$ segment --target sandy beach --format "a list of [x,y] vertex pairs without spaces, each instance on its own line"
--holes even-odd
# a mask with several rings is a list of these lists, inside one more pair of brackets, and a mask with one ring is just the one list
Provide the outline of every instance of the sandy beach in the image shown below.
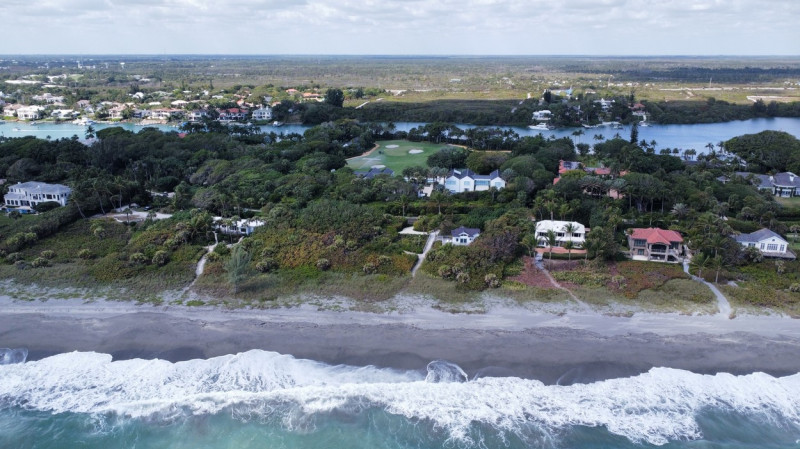
[[515,376],[538,379],[548,383],[567,383],[633,375],[657,367],[678,368],[706,374],[721,372],[740,374],[762,371],[776,376],[800,373],[800,322],[780,316],[743,316],[735,319],[719,316],[684,316],[668,314],[637,314],[632,317],[614,317],[586,312],[555,314],[512,307],[494,307],[484,314],[452,314],[422,307],[403,313],[382,313],[321,311],[309,306],[268,310],[229,310],[176,306],[157,306],[101,301],[86,303],[80,300],[18,301],[0,296],[0,347],[28,348],[30,361],[69,351],[92,351],[112,354],[115,359],[158,358],[174,361],[211,357],[258,348],[334,364],[362,365],[423,370],[431,360],[446,360],[460,365],[470,376]]

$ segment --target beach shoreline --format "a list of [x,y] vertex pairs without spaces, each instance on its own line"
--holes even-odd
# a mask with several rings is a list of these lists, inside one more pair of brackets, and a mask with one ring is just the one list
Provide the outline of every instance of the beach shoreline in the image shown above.
[[446,360],[459,365],[471,376],[513,376],[537,379],[549,384],[583,382],[636,375],[655,367],[671,367],[703,374],[764,372],[778,377],[800,372],[800,321],[780,316],[742,316],[734,319],[718,316],[684,316],[673,314],[635,314],[631,317],[609,316],[583,311],[557,314],[499,305],[482,314],[453,314],[419,306],[402,313],[380,313],[321,310],[311,306],[257,310],[141,305],[116,301],[86,301],[78,299],[52,299],[45,301],[21,301],[0,295],[0,347],[28,348],[30,361],[70,351],[91,351],[111,354],[115,359],[158,358],[174,362],[232,354],[256,349],[281,353],[327,363],[424,371],[430,360]]

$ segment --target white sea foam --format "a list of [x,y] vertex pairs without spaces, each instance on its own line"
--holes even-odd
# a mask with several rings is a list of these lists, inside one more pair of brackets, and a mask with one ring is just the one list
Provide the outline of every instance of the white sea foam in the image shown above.
[[633,441],[655,444],[702,437],[696,418],[704,409],[721,409],[800,425],[800,375],[778,378],[761,373],[742,376],[726,374],[700,375],[680,370],[657,368],[636,377],[565,386],[547,386],[538,381],[515,378],[483,378],[461,383],[460,367],[437,362],[433,368],[437,382],[426,381],[420,373],[365,367],[332,366],[264,351],[252,351],[236,355],[174,363],[158,360],[133,360],[112,362],[110,355],[91,353],[69,353],[23,364],[0,366],[0,405],[15,405],[56,412],[100,413],[111,412],[133,417],[161,417],[179,413],[208,414],[233,406],[250,414],[273,413],[280,404],[290,404],[295,412],[307,415],[377,407],[408,418],[425,420],[446,431],[455,439],[466,438],[473,423],[491,425],[501,431],[519,432],[532,427],[553,433],[571,426],[602,426]]

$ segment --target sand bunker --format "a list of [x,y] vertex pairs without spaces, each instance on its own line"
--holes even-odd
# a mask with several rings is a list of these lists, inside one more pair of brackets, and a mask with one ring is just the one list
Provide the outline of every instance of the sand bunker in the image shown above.
[[398,145],[386,145],[387,150],[388,149],[392,149],[397,148],[400,146]]
[[419,149],[412,149],[407,152],[410,154],[418,154],[423,153],[423,150]]

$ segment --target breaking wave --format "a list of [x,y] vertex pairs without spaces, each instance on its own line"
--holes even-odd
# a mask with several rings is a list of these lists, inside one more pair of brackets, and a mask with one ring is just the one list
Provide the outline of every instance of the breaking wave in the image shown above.
[[727,374],[701,375],[677,369],[655,368],[639,376],[563,386],[510,377],[483,377],[469,381],[459,366],[441,361],[429,363],[427,376],[420,372],[366,367],[334,366],[270,352],[256,350],[234,355],[173,363],[161,360],[133,360],[115,361],[107,354],[76,352],[54,356],[39,361],[0,366],[0,410],[13,407],[57,413],[115,414],[132,418],[169,419],[189,415],[214,414],[227,409],[249,419],[292,410],[293,415],[312,416],[322,414],[357,413],[374,408],[418,422],[426,422],[455,441],[469,440],[472,426],[489,427],[500,433],[529,434],[533,429],[543,435],[556,435],[574,427],[599,427],[637,443],[661,444],[703,438],[698,418],[710,410],[737,414],[790,429],[800,429],[800,375],[778,378],[762,373],[739,376]]

